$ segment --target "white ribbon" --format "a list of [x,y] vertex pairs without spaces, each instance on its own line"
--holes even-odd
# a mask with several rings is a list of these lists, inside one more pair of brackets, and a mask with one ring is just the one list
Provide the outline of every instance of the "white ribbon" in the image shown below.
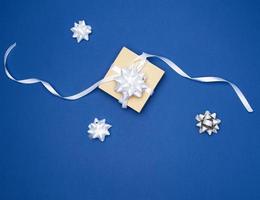
[[[20,80],[16,79],[12,76],[8,70],[7,65],[7,60],[8,56],[12,50],[16,45],[16,43],[15,43],[9,47],[6,51],[4,57],[4,66],[5,72],[8,78],[16,82],[23,84],[31,84],[40,83],[52,94],[63,99],[70,100],[76,100],[83,97],[87,95],[97,88],[100,85],[107,82],[113,81],[117,75],[102,79],[99,81],[95,83],[86,89],[76,94],[69,96],[63,96],[58,93],[51,84],[45,81],[36,78],[32,78]],[[182,70],[174,63],[170,60],[164,57],[148,54],[144,53],[140,56],[145,59],[146,59],[150,57],[155,57],[160,59],[170,66],[175,72],[185,78],[196,81],[209,83],[210,82],[221,82],[228,83],[234,90],[242,103],[247,110],[249,112],[253,112],[253,110],[245,97],[239,88],[234,84],[226,80],[219,77],[197,77],[193,78],[191,77]]]
[[233,89],[248,112],[253,112],[253,110],[246,98],[241,91],[236,85],[231,82],[219,77],[194,77],[194,78],[185,73],[185,72],[174,63],[170,60],[164,57],[159,56],[155,55],[147,54],[148,53],[144,53],[140,56],[143,57],[145,59],[152,57],[158,58],[164,62],[172,68],[176,73],[185,78],[196,81],[201,82],[207,83],[214,82],[223,82],[229,84]]
[[10,73],[8,70],[7,65],[7,60],[8,56],[12,50],[16,45],[16,43],[15,43],[9,47],[5,53],[4,58],[4,64],[5,72],[9,79],[22,84],[31,84],[40,83],[52,94],[63,99],[70,100],[76,100],[81,98],[87,95],[97,88],[97,87],[103,83],[109,82],[114,80],[115,76],[110,76],[112,77],[102,79],[84,90],[76,94],[69,96],[63,96],[57,92],[51,84],[47,82],[36,78],[32,78],[20,80],[15,79]]

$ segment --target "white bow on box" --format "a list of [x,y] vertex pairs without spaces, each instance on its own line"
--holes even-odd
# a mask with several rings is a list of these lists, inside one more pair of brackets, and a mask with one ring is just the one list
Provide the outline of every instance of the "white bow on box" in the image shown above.
[[[196,81],[205,83],[222,82],[229,84],[233,89],[248,112],[253,112],[253,110],[246,98],[238,87],[234,84],[222,78],[218,77],[192,77],[187,74],[180,68],[174,63],[170,60],[164,57],[149,54],[145,53],[141,54],[137,59],[138,62],[137,65],[131,65],[127,68],[123,69],[119,69],[117,74],[109,77],[106,77],[95,83],[86,89],[74,95],[68,96],[63,96],[58,93],[51,84],[45,81],[36,78],[32,78],[20,80],[14,78],[9,71],[7,67],[7,60],[8,56],[12,50],[16,45],[15,43],[9,47],[5,53],[4,58],[4,66],[5,72],[9,79],[22,84],[29,84],[40,83],[52,94],[60,98],[68,100],[76,100],[83,97],[87,95],[101,85],[108,82],[116,81],[117,85],[116,86],[115,91],[122,94],[120,102],[123,108],[127,108],[127,101],[134,96],[137,97],[141,97],[148,88],[145,81],[150,77],[145,77],[143,73],[142,74],[142,69],[146,60],[151,57],[155,57],[161,60],[171,67],[176,73],[185,78]],[[135,60],[134,59],[133,64]]]

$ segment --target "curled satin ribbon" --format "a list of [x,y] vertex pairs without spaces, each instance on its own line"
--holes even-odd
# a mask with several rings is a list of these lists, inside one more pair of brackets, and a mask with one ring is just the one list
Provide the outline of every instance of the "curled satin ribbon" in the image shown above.
[[229,84],[233,89],[248,112],[253,112],[253,110],[246,98],[242,92],[236,85],[231,82],[219,77],[212,77],[214,76],[206,77],[192,77],[190,76],[186,73],[179,67],[177,65],[167,58],[160,56],[144,53],[140,56],[143,57],[145,59],[152,57],[158,58],[159,59],[166,63],[169,66],[178,74],[181,76],[190,80],[206,83],[220,82]]
[[52,94],[60,98],[68,100],[76,100],[81,98],[87,95],[97,88],[100,84],[108,82],[113,81],[116,76],[111,76],[107,78],[102,79],[89,87],[78,93],[70,96],[63,96],[57,92],[51,84],[47,82],[36,78],[32,78],[20,80],[15,79],[10,73],[8,70],[7,65],[7,60],[8,56],[12,50],[16,45],[16,43],[15,43],[9,47],[6,51],[4,57],[4,64],[5,72],[9,79],[22,84],[31,84],[40,83]]
[[[5,72],[8,78],[16,82],[23,84],[31,84],[40,83],[52,94],[63,99],[70,100],[76,100],[81,98],[87,95],[97,88],[101,84],[115,80],[115,79],[118,75],[108,77],[100,80],[89,87],[78,93],[70,96],[63,96],[58,93],[51,84],[45,81],[35,78],[31,78],[19,80],[14,78],[8,70],[7,65],[7,60],[8,56],[12,50],[16,45],[16,43],[14,43],[7,49],[4,55],[4,66]],[[246,98],[238,87],[234,84],[222,78],[218,77],[192,77],[187,74],[182,70],[174,63],[170,60],[164,57],[159,56],[145,53],[144,53],[139,56],[145,60],[148,58],[153,57],[157,58],[161,60],[171,67],[176,73],[185,78],[196,81],[201,82],[207,83],[216,82],[223,82],[229,84],[233,89],[248,112],[253,112],[253,110]]]

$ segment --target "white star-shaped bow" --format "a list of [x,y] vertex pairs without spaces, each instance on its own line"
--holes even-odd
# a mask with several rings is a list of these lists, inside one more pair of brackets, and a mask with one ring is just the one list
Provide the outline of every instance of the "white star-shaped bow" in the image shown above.
[[196,120],[199,122],[195,125],[198,126],[200,128],[199,131],[201,133],[207,132],[210,136],[213,133],[217,133],[217,132],[219,129],[219,125],[221,122],[221,120],[216,118],[216,113],[212,113],[212,114],[208,111],[207,111],[203,114],[196,115]]
[[72,33],[73,31],[73,36],[71,37],[76,38],[77,38],[77,42],[79,43],[80,41],[84,39],[85,40],[89,40],[89,35],[92,31],[91,30],[91,26],[87,25],[86,25],[84,20],[80,20],[82,21],[79,21],[79,23],[74,22],[74,27],[71,28]]
[[108,129],[112,127],[110,124],[106,124],[106,120],[105,119],[99,120],[96,118],[95,118],[93,123],[89,124],[88,129],[89,127],[88,134],[89,132],[89,137],[92,139],[98,138],[99,140],[103,142],[105,140],[105,136],[111,135],[110,134],[108,130]]
[[119,76],[115,78],[116,84],[116,86],[115,91],[122,94],[122,97],[119,102],[122,103],[122,107],[125,108],[127,107],[127,103],[129,98],[132,96],[138,97],[138,98],[142,97],[143,92],[147,89],[148,89],[148,87],[145,82],[145,78],[144,73],[140,72],[136,67],[131,66],[131,67],[121,69],[120,75]]

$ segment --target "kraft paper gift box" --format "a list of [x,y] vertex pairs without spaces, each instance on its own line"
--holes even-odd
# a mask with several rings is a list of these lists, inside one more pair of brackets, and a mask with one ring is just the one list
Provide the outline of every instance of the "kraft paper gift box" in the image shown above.
[[[157,84],[158,84],[164,73],[164,71],[151,63],[147,60],[146,61],[142,70],[142,71],[145,75],[146,79],[146,83],[149,88],[153,91],[154,91]],[[112,65],[112,66],[116,66],[122,68],[130,66],[133,62],[133,61],[139,56],[127,48],[123,47],[115,60]],[[147,92],[144,92],[142,96],[140,98],[133,96],[129,98],[127,106],[140,113],[150,96]],[[122,94],[115,91],[116,84],[115,80],[110,82],[104,83],[99,86],[100,89],[112,96],[118,100],[121,98]],[[111,67],[105,76],[105,78],[116,74],[112,68],[113,67]]]

